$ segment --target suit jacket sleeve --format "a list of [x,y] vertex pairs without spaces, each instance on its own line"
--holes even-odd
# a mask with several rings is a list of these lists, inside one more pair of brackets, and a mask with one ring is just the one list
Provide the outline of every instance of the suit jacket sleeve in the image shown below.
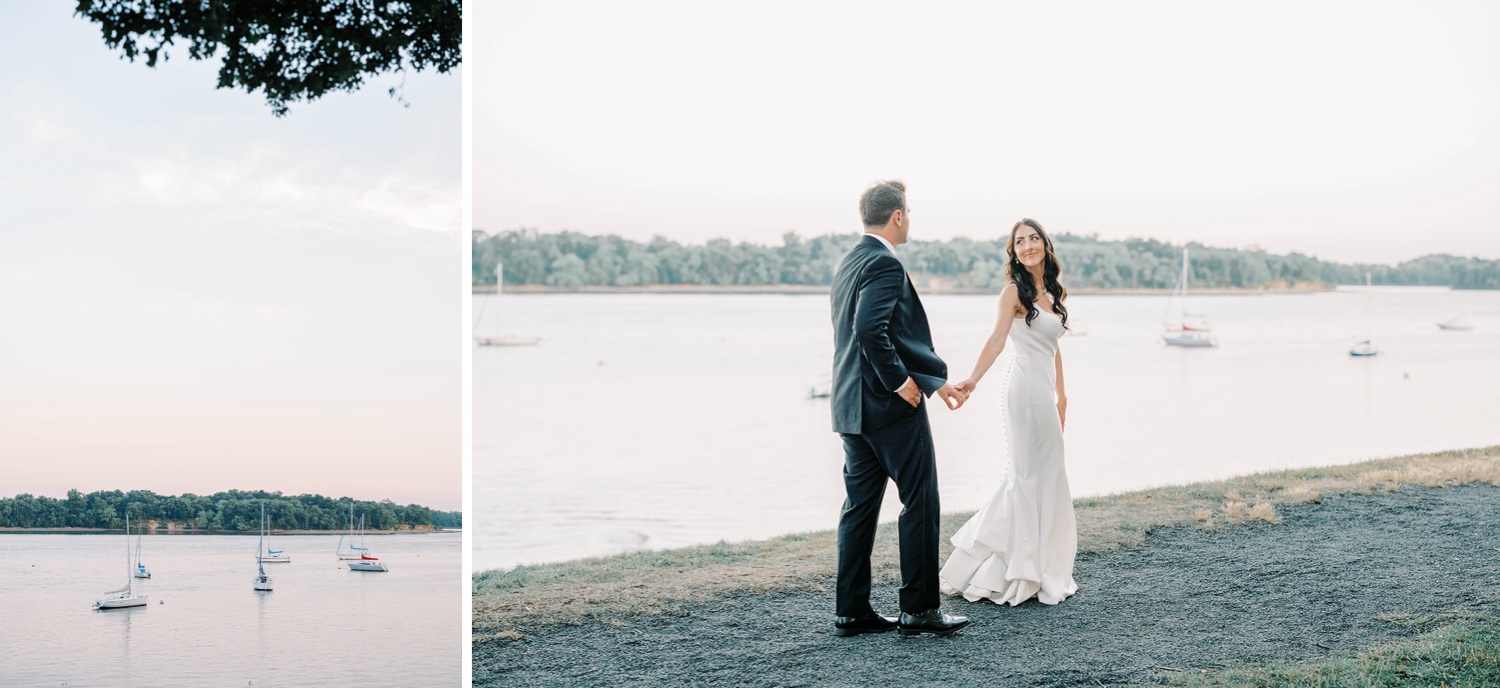
[[859,288],[854,323],[855,334],[860,343],[863,355],[869,362],[880,382],[887,390],[894,393],[904,385],[909,375],[906,366],[902,363],[890,338],[890,324],[905,278],[904,270],[894,256],[875,261],[866,271],[864,284]]

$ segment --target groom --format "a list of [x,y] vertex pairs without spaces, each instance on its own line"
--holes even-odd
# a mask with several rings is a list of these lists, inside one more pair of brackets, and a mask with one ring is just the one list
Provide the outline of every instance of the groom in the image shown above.
[[[924,397],[936,393],[952,410],[962,406],[967,396],[946,383],[947,365],[936,355],[924,310],[893,248],[907,240],[910,223],[904,183],[897,180],[873,183],[860,198],[859,207],[865,229],[864,237],[845,257],[836,271],[831,294],[835,349],[831,399],[834,431],[841,434],[846,456],[844,479],[847,494],[839,525],[836,636],[851,636],[900,629],[901,635],[950,634],[968,624],[968,619],[939,612],[939,505],[934,450]],[[878,614],[870,605],[872,552],[879,513],[887,481],[894,480],[903,508],[898,522],[902,581],[899,619]]]

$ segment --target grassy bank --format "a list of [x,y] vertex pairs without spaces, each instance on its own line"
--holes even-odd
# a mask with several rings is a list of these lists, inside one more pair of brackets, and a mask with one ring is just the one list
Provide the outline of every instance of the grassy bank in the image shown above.
[[1215,673],[1165,668],[1169,684],[1195,688],[1248,687],[1362,688],[1410,686],[1442,686],[1450,688],[1482,688],[1500,686],[1500,609],[1491,608],[1481,613],[1456,613],[1440,615],[1388,615],[1381,619],[1390,623],[1431,629],[1408,641],[1374,648],[1357,654],[1322,658],[1298,663],[1234,669]]
[[[475,641],[515,637],[547,624],[619,623],[628,616],[666,612],[683,604],[734,594],[795,590],[824,591],[835,575],[836,537],[834,531],[817,531],[758,541],[719,544],[476,573],[473,578]],[[1500,446],[1389,458],[1346,465],[1269,472],[1227,479],[1075,500],[1080,553],[1094,553],[1143,544],[1154,527],[1186,525],[1210,532],[1254,521],[1280,523],[1279,508],[1318,501],[1330,495],[1379,493],[1406,486],[1437,487],[1478,482],[1500,485],[1500,450]],[[899,579],[898,551],[894,524],[883,524],[873,558],[876,578],[890,582]],[[941,528],[945,536],[955,532],[971,513],[946,514]],[[940,556],[946,557],[951,548],[945,541]]]

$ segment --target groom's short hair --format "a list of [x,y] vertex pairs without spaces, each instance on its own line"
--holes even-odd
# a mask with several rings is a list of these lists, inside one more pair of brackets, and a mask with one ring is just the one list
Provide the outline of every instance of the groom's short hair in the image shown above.
[[859,207],[864,227],[884,227],[896,210],[906,211],[905,184],[900,180],[875,181],[865,190],[860,199]]

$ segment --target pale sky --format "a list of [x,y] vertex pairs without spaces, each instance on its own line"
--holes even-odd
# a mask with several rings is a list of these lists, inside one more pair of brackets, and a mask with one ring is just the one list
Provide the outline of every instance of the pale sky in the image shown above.
[[461,76],[411,73],[405,80],[406,109],[385,94],[400,76],[376,76],[362,91],[294,105],[287,118],[275,119],[261,96],[214,88],[218,63],[191,62],[182,49],[155,70],[123,61],[103,44],[97,25],[70,16],[73,3],[35,0],[0,7],[0,221],[0,497],[24,492],[61,497],[68,489],[149,489],[162,493],[263,489],[460,508],[461,318]]
[[870,180],[898,177],[909,183],[914,239],[993,238],[1027,215],[1049,228],[1116,239],[1135,236],[1311,254],[1327,260],[1393,263],[1437,251],[1500,259],[1500,4],[1485,0],[1380,2],[757,2],[511,2],[473,4],[474,226],[492,231],[522,227],[698,242],[714,237],[778,244],[782,233],[858,232],[857,196]]

